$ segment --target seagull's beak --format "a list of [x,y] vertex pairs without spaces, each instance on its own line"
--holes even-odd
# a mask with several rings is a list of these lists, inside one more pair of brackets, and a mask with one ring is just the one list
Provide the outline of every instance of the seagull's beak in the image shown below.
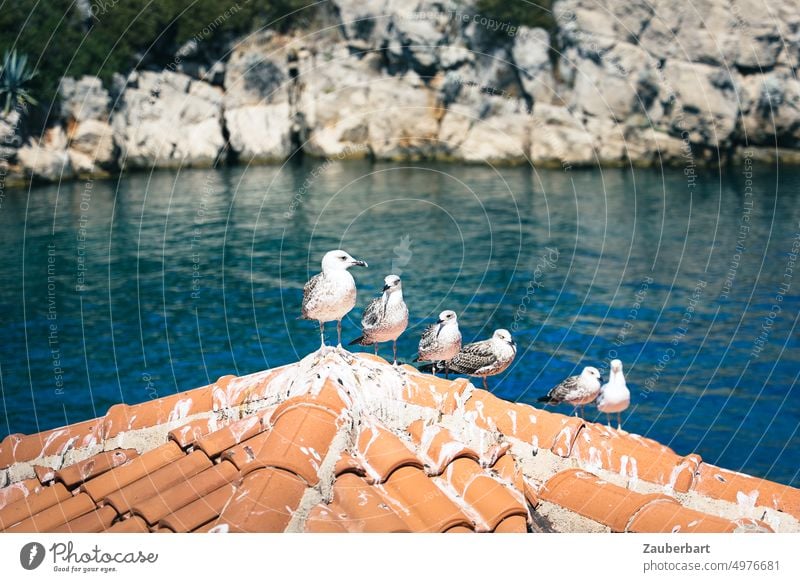
[[438,339],[438,337],[442,330],[444,326],[444,322],[443,321],[439,321],[438,324],[438,328],[436,336]]
[[[391,287],[390,285],[384,285],[383,288],[383,292],[384,292],[388,291]],[[366,266],[365,264],[364,266]]]
[[516,343],[514,339],[512,339],[514,338],[510,339],[509,343],[512,347],[516,347]]
[[369,267],[368,266],[367,262],[360,260],[356,260],[354,259],[352,263],[353,266]]

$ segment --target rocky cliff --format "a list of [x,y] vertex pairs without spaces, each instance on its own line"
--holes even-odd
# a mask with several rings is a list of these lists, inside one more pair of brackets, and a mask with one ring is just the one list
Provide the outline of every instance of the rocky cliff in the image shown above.
[[317,157],[369,157],[382,160],[443,160],[565,167],[582,165],[723,163],[744,155],[753,159],[800,161],[800,85],[796,73],[800,58],[800,13],[794,0],[700,0],[674,3],[663,0],[560,0],[554,4],[554,29],[520,27],[481,15],[471,1],[456,3],[386,0],[332,0],[332,25],[284,36],[267,30],[237,41],[221,62],[189,67],[178,56],[167,70],[135,72],[105,88],[97,78],[62,79],[60,114],[44,135],[23,139],[14,114],[0,121],[0,168],[6,174],[55,180],[81,175],[97,175],[128,168],[206,166],[224,162],[281,161],[299,152]]

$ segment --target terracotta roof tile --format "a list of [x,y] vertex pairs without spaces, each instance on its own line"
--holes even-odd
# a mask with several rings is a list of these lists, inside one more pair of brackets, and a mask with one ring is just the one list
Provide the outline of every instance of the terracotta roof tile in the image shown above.
[[177,532],[187,532],[192,531],[216,519],[221,513],[226,504],[231,500],[236,490],[234,484],[228,483],[160,519],[159,525],[172,529]]
[[680,457],[669,448],[654,441],[633,435],[622,434],[617,431],[598,424],[587,424],[580,432],[575,440],[570,456],[579,460],[582,465],[588,468],[603,468],[626,477],[669,486],[678,492],[687,492],[693,475],[700,462],[699,456]]
[[421,419],[410,425],[407,429],[418,448],[421,456],[424,460],[429,475],[440,475],[450,463],[457,458],[466,457],[480,462],[480,455],[475,451],[458,440],[449,429],[435,425],[426,425]]
[[30,478],[8,485],[0,490],[0,510],[11,504],[18,502],[35,493],[42,489],[42,483],[37,478]]
[[139,456],[135,449],[117,449],[119,450],[107,451],[102,452],[62,469],[58,470],[55,475],[56,480],[62,482],[66,487],[71,488],[87,480],[98,476],[116,467],[118,467]]
[[316,393],[311,392],[300,396],[289,398],[276,407],[273,417],[277,418],[287,411],[298,406],[316,406],[327,410],[336,417],[345,409],[347,408],[352,399],[346,392],[343,386],[330,378],[326,378],[319,389]]
[[252,415],[231,423],[207,435],[201,437],[195,442],[195,446],[206,453],[211,458],[215,457],[224,451],[258,434],[267,428],[264,423],[261,415]]
[[443,533],[474,533],[476,532],[472,529],[461,525],[457,525],[444,531]]
[[[326,409],[306,405],[289,409],[276,416],[272,430],[267,433],[263,433],[263,441],[257,450],[258,443],[252,448],[255,458],[246,463],[238,462],[237,466],[245,473],[260,467],[277,467],[297,474],[312,486],[319,482],[318,469],[325,457],[338,428],[336,417]],[[252,442],[262,436],[261,434],[240,445],[244,450]]]
[[112,522],[117,516],[116,510],[109,506],[102,506],[95,510],[90,511],[63,524],[51,530],[55,533],[98,533],[109,528]]
[[363,427],[358,438],[358,452],[363,461],[367,476],[375,482],[381,483],[387,480],[394,471],[401,467],[412,466],[423,469],[423,465],[411,449],[399,438],[388,430],[376,425]]
[[[492,532],[558,531],[562,524],[548,513],[552,503],[560,507],[558,515],[578,514],[616,531],[769,531],[771,526],[752,518],[762,506],[792,515],[778,518],[773,512],[762,513],[775,530],[796,532],[800,490],[707,465],[696,455],[681,456],[654,441],[555,413],[504,401],[462,379],[450,381],[421,374],[407,366],[394,367],[368,354],[351,357],[334,349],[309,355],[307,362],[239,378],[225,376],[212,385],[138,405],[111,407],[106,417],[30,436],[11,435],[0,443],[0,463],[21,464],[0,474],[4,481],[20,479],[0,490],[0,528],[15,531],[230,532],[257,531],[362,532],[394,531],[433,532]],[[57,466],[73,456],[49,456],[72,449],[84,449],[76,458],[95,452],[98,446],[107,450],[71,464]],[[655,490],[676,492],[677,498],[637,492]],[[120,442],[136,442],[140,451],[116,448]],[[140,432],[122,439],[113,436],[135,428]],[[614,485],[593,473],[627,485],[630,489]],[[534,446],[534,458],[520,441]],[[562,470],[571,464],[583,469]]]
[[308,526],[308,531],[320,532],[341,528],[349,532],[407,532],[411,530],[398,513],[399,508],[387,498],[383,487],[372,486],[361,477],[351,474],[345,474],[335,481],[333,492],[333,502],[328,506],[318,508]]
[[672,499],[655,493],[647,495],[634,492],[606,482],[588,472],[577,469],[569,469],[558,473],[546,482],[539,493],[540,499],[562,506],[588,518],[610,527],[612,531],[620,532],[625,531],[630,520],[643,506],[657,499]]
[[648,503],[639,511],[635,514],[626,531],[653,533],[717,533],[730,532],[736,530],[736,525],[728,520],[683,507],[673,499],[660,499]]
[[285,530],[306,489],[306,483],[294,473],[271,467],[254,470],[246,476],[231,501],[223,510],[215,525],[225,525],[230,532],[281,532]]
[[56,483],[50,486],[42,487],[36,492],[31,494],[15,503],[11,504],[0,510],[0,530],[5,530],[15,524],[70,498],[71,496],[70,492],[60,483]]
[[790,514],[796,518],[800,518],[800,490],[773,482],[720,468],[708,463],[700,463],[691,490],[706,496],[727,501],[738,504],[767,507]]
[[584,423],[582,419],[544,411],[524,404],[512,404],[502,400],[484,390],[476,389],[465,405],[465,412],[472,416],[477,425],[489,430],[498,429],[502,434],[516,438],[534,446],[538,449],[548,449],[560,456],[565,457],[569,455],[576,437]]
[[55,470],[51,467],[47,466],[35,465],[34,468],[34,472],[38,481],[42,484],[48,484],[55,479]]
[[164,397],[134,405],[118,404],[111,407],[105,416],[103,423],[103,437],[107,439],[112,438],[123,432],[150,427],[160,424],[177,421],[183,418],[200,413],[206,413],[211,409],[212,401],[212,385]]
[[106,496],[155,471],[183,457],[183,452],[172,440],[135,458],[131,461],[110,470],[97,477],[91,479],[81,485],[81,490],[88,493],[97,502],[103,500]]
[[63,500],[56,504],[51,506],[12,526],[5,530],[10,533],[33,532],[51,532],[56,528],[73,519],[95,509],[94,501],[87,494],[80,494]]
[[100,433],[101,419],[94,419],[30,435],[13,434],[6,437],[0,444],[0,469],[6,468],[15,462],[31,461],[40,457],[55,455],[63,455],[67,450],[95,444],[103,441]]
[[203,452],[198,450],[188,455],[181,457],[168,465],[149,473],[120,489],[111,493],[104,498],[105,503],[114,507],[120,515],[129,511],[137,504],[149,499],[177,483],[185,481],[189,478],[212,466],[211,462]]
[[180,479],[171,487],[160,491],[155,495],[132,506],[132,512],[144,518],[151,526],[156,524],[161,519],[194,501],[210,493],[231,482],[238,477],[238,471],[233,464],[227,461],[223,461],[196,474],[188,479]]
[[459,458],[449,465],[442,477],[448,482],[459,497],[463,498],[467,505],[472,509],[479,519],[476,525],[476,531],[492,531],[505,519],[515,515],[527,519],[528,513],[520,493],[517,498],[505,487],[499,482],[486,474],[474,460],[467,458]]
[[217,425],[226,423],[218,423],[216,416],[207,417],[193,420],[171,430],[168,434],[169,439],[175,441],[181,448],[186,449],[195,444],[198,439],[221,428]]
[[145,521],[140,516],[135,516],[116,522],[104,531],[111,533],[147,533],[150,531]]
[[334,467],[334,473],[337,478],[346,473],[352,473],[363,477],[366,476],[366,470],[364,467],[363,463],[351,455],[345,452],[341,454]]
[[445,414],[452,414],[462,400],[464,393],[469,386],[469,381],[463,378],[451,381],[429,375],[422,375],[415,371],[407,376],[408,382],[403,391],[402,398],[408,402],[420,406],[437,409]]
[[381,490],[385,500],[398,511],[403,513],[403,519],[411,531],[420,532],[441,532],[458,525],[472,527],[472,521],[421,469],[405,466],[394,471]]
[[502,520],[497,526],[494,531],[496,533],[527,533],[527,520],[523,517],[518,515],[514,515]]
[[251,374],[243,377],[227,376],[222,377],[210,387],[212,399],[211,410],[217,410],[238,406],[263,399],[268,392],[272,381],[281,375],[283,368],[277,368]]
[[344,519],[335,513],[333,505],[317,504],[309,513],[304,526],[304,531],[308,533],[347,533],[349,531],[343,524]]

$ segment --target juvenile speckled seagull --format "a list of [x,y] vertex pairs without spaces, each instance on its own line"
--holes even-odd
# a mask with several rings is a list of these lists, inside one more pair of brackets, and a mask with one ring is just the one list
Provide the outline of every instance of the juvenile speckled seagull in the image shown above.
[[501,373],[512,363],[516,355],[516,345],[509,332],[504,329],[497,329],[490,339],[472,343],[462,347],[449,363],[449,371],[476,377],[483,377],[483,388],[488,390],[487,377]]
[[305,284],[300,318],[318,321],[320,326],[321,348],[325,346],[324,335],[324,323],[337,320],[338,344],[341,348],[341,319],[355,306],[357,293],[355,282],[348,269],[354,266],[368,266],[365,261],[357,260],[343,250],[335,250],[325,253],[321,263],[322,272],[314,276]]
[[588,366],[583,369],[580,375],[571,376],[564,380],[552,389],[546,396],[541,397],[536,401],[540,402],[553,404],[564,403],[570,404],[575,407],[575,414],[577,417],[577,408],[580,407],[583,415],[583,407],[596,399],[600,391],[601,385],[601,375],[598,369],[592,366]]
[[374,344],[376,356],[378,352],[378,343],[393,341],[393,364],[397,365],[397,340],[407,327],[408,321],[408,310],[403,298],[401,278],[395,275],[388,275],[384,280],[384,285],[382,295],[372,300],[364,312],[362,318],[362,335],[353,341],[349,345],[357,344],[366,346]]
[[630,403],[630,392],[626,384],[622,362],[618,359],[614,359],[610,363],[609,379],[607,383],[603,384],[596,402],[597,408],[602,412],[606,413],[609,426],[610,426],[609,414],[617,413],[618,421],[617,429],[621,430],[621,412],[627,409]]
[[430,325],[423,333],[419,342],[418,355],[414,362],[435,362],[429,369],[435,374],[437,366],[445,368],[445,377],[449,377],[449,362],[461,350],[462,338],[458,325],[457,316],[453,310],[445,310],[440,313],[436,324]]

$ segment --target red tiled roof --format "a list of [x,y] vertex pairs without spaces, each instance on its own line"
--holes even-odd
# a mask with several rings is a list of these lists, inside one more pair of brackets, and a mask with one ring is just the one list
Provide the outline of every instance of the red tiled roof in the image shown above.
[[697,455],[682,456],[652,440],[522,404],[506,402],[464,380],[449,381],[425,375],[408,366],[392,367],[379,357],[325,351],[288,366],[239,378],[227,375],[211,385],[138,405],[114,405],[104,417],[33,435],[10,435],[0,443],[0,530],[71,532],[264,532],[271,531],[344,532],[488,532],[567,531],[662,532],[800,531],[800,490],[708,465]]

